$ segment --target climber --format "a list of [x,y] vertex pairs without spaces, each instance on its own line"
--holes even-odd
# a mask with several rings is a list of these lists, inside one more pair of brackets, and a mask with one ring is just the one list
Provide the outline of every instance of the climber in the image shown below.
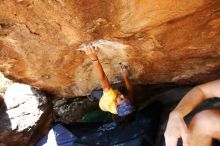
[[127,96],[116,89],[113,89],[105,73],[104,72],[97,55],[97,51],[95,47],[94,47],[90,44],[88,44],[83,51],[85,52],[90,59],[93,64],[97,75],[101,81],[103,90],[103,95],[100,97],[99,102],[99,106],[101,110],[110,112],[111,113],[120,117],[125,117],[132,114],[135,109],[133,105],[133,91],[131,83],[128,77],[128,74],[126,69],[124,65],[120,63],[121,71],[121,73],[127,89]]
[[183,142],[183,146],[211,146],[213,138],[214,139],[220,140],[220,111],[216,109],[203,110],[195,115],[190,122],[189,127],[187,127],[184,121],[184,117],[190,112],[197,106],[205,100],[213,97],[217,97],[220,98],[220,79],[218,80],[213,81],[203,84],[199,85],[195,87],[186,94],[174,110],[169,114],[169,118],[166,129],[165,134],[164,133],[165,137],[166,146],[177,146],[177,142],[179,137],[181,137]]

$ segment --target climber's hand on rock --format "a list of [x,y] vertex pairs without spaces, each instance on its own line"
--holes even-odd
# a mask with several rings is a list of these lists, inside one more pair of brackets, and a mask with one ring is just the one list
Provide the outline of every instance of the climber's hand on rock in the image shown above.
[[165,134],[164,133],[165,138],[166,146],[177,146],[178,138],[180,138],[181,137],[183,142],[183,146],[189,146],[189,131],[182,116],[177,112],[174,111],[170,113],[166,129]]
[[86,48],[83,50],[92,61],[94,61],[98,60],[97,52],[95,47],[94,47],[90,44],[86,45]]
[[127,66],[122,63],[119,63],[121,69],[121,73],[124,78],[128,77],[128,75]]

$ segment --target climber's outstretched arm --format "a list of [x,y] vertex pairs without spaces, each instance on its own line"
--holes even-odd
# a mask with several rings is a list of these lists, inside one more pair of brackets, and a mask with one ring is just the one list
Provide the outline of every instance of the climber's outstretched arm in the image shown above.
[[105,92],[110,89],[111,86],[106,75],[107,74],[105,74],[100,62],[99,61],[99,57],[98,59],[97,53],[94,47],[90,44],[88,45],[87,45],[84,51],[85,51],[85,52],[91,60],[92,61],[95,68],[96,73],[101,81],[102,85],[103,91],[105,91]]
[[121,63],[120,62],[121,72],[122,76],[124,81],[125,81],[125,83],[128,93],[128,97],[131,102],[133,102],[133,87],[131,83],[131,82],[128,77],[128,73],[126,68],[125,65],[124,65]]

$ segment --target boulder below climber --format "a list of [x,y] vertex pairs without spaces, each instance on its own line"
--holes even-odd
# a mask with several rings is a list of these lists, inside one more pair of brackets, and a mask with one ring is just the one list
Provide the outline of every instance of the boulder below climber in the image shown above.
[[48,103],[47,99],[45,95],[34,88],[28,85],[15,83],[8,87],[5,93],[4,97],[4,101],[0,108],[0,145],[12,146],[16,146],[33,145],[41,137],[43,133],[47,131],[49,126],[51,122],[51,108]]

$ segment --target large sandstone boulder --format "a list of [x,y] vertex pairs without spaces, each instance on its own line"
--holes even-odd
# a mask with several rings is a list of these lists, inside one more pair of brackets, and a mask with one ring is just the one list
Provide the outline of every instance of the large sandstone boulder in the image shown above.
[[118,63],[123,62],[129,66],[132,81],[139,84],[175,83],[184,84],[199,83],[219,78],[220,64],[220,0],[192,0],[188,1],[178,0],[133,0],[129,1],[125,0],[74,0],[70,1],[58,0],[2,0],[0,4],[0,70],[7,76],[17,81],[23,82],[64,97],[70,97],[82,95],[87,95],[91,90],[100,86],[99,82],[92,67],[92,64],[86,56],[76,50],[84,43],[91,42],[95,45],[100,47],[99,53],[100,59],[109,78],[112,83],[120,82],[119,69]]
[[52,107],[48,104],[46,96],[38,91],[34,88],[30,86],[16,83],[8,87],[4,96],[4,103],[0,107],[0,145],[11,146],[21,146],[30,145],[28,146],[34,145],[45,132],[47,132],[52,120],[51,111]]

